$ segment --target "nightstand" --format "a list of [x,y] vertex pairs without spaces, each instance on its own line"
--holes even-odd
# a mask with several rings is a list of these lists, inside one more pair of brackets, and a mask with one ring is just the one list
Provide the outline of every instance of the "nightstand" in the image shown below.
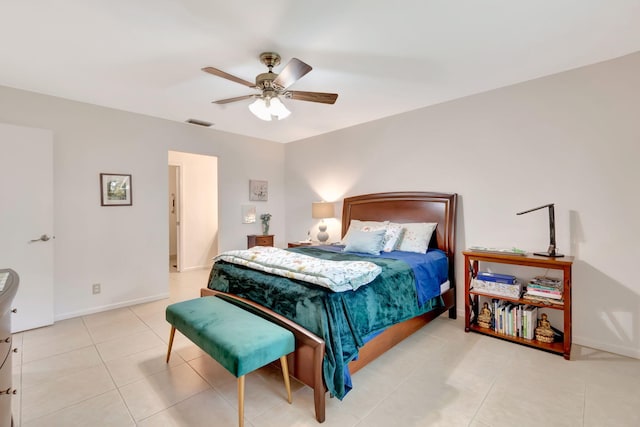
[[274,235],[247,235],[247,248],[250,248],[254,246],[274,246]]
[[292,248],[306,246],[311,246],[315,244],[312,242],[289,242],[288,244],[288,248]]

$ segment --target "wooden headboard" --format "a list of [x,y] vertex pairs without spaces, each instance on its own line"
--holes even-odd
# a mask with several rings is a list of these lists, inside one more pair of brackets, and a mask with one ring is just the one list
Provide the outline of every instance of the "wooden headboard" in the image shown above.
[[449,259],[450,277],[453,278],[453,270],[455,250],[455,230],[457,194],[453,193],[418,192],[389,192],[387,193],[375,193],[345,198],[343,203],[342,220],[342,237],[346,234],[351,220],[356,219],[364,221],[383,221],[387,220],[400,223],[415,222],[437,222],[438,225],[430,243],[430,247],[436,247],[446,252]]

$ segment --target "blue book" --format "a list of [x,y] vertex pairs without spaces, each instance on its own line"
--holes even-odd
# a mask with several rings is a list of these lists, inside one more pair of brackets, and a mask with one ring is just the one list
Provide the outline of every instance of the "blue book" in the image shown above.
[[478,272],[477,277],[475,277],[479,280],[488,281],[500,283],[511,284],[516,284],[516,277],[511,275],[502,274],[486,272]]

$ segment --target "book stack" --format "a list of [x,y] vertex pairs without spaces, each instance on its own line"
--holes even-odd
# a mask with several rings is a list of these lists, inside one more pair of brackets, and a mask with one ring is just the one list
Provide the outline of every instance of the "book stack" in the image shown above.
[[521,297],[522,290],[522,285],[517,280],[515,276],[510,275],[486,272],[478,272],[474,280],[473,287],[477,291],[493,295],[504,296],[516,299]]
[[494,318],[492,327],[496,333],[520,338],[531,339],[535,339],[535,328],[537,327],[538,307],[521,304],[517,304],[497,299],[492,299],[492,306]]
[[559,304],[563,304],[563,284],[560,279],[541,276],[537,276],[529,281],[527,285],[525,295],[524,293],[524,298],[539,302]]

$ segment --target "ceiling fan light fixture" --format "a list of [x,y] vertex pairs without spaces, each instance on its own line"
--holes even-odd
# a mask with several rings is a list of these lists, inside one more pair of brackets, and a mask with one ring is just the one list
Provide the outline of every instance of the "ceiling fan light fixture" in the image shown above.
[[257,117],[262,120],[267,121],[271,121],[271,115],[268,108],[267,108],[265,100],[261,98],[259,98],[249,105],[249,110]]
[[257,117],[265,121],[270,121],[274,118],[280,120],[287,118],[291,113],[280,100],[278,97],[272,97],[270,98],[259,98],[249,105],[250,111]]
[[312,70],[311,66],[296,58],[292,58],[278,74],[273,72],[273,67],[280,63],[280,55],[274,52],[265,52],[260,55],[260,61],[267,66],[269,72],[258,74],[255,79],[255,83],[245,80],[213,67],[203,67],[202,71],[257,90],[258,93],[217,100],[213,101],[214,104],[222,105],[252,98],[256,98],[249,108],[254,115],[264,121],[279,120],[287,118],[291,113],[278,96],[293,100],[330,104],[334,104],[339,94],[331,93],[300,91],[289,91],[289,87]]
[[278,97],[274,97],[270,99],[270,104],[269,111],[270,109],[270,114],[280,120],[287,118],[291,113],[281,101]]

